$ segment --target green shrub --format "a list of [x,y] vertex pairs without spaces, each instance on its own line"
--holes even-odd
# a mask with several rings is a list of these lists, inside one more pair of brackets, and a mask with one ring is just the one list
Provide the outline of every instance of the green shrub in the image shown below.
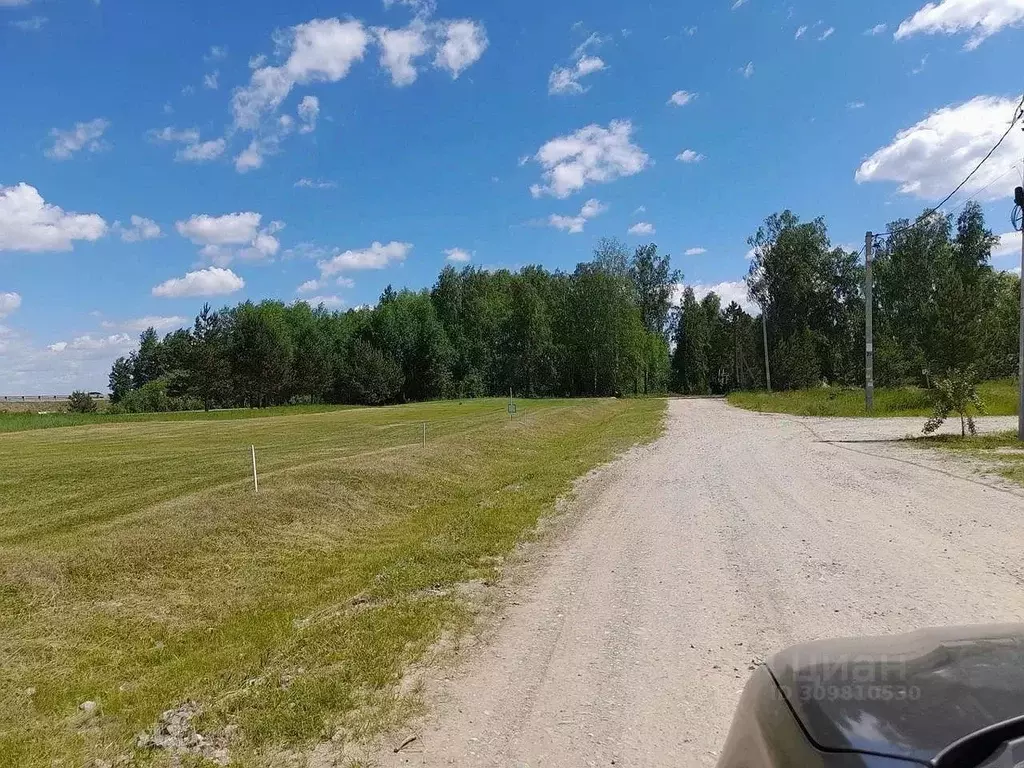
[[972,366],[962,370],[958,369],[951,370],[944,379],[937,381],[932,394],[934,411],[932,416],[927,421],[923,430],[925,434],[932,434],[939,428],[950,414],[955,413],[960,416],[962,438],[969,431],[972,436],[976,434],[976,428],[971,410],[984,415],[985,406],[977,391],[977,376]]
[[95,413],[97,410],[97,404],[88,393],[81,391],[75,391],[69,396],[68,405],[68,411],[75,413]]

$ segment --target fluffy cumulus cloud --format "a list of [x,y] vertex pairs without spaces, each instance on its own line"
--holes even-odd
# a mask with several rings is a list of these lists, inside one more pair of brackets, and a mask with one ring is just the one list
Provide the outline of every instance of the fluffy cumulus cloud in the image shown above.
[[70,158],[79,151],[98,152],[106,148],[106,144],[102,140],[103,135],[110,126],[110,122],[102,117],[86,122],[76,123],[74,127],[68,130],[52,129],[50,134],[54,139],[54,144],[44,152],[47,157],[58,160],[65,160]]
[[697,98],[697,94],[683,90],[679,90],[672,94],[668,101],[668,104],[680,107],[685,106]]
[[432,34],[426,23],[418,17],[412,21],[409,26],[399,29],[375,28],[373,32],[381,48],[380,65],[390,73],[393,84],[398,87],[410,86],[419,76],[415,61],[427,54],[431,49]]
[[471,259],[471,254],[466,250],[459,248],[451,248],[444,251],[447,261],[457,263],[468,263]]
[[470,19],[441,22],[441,34],[444,41],[437,52],[434,61],[435,66],[449,72],[454,79],[459,77],[462,72],[481,58],[489,44],[484,26]]
[[989,37],[1006,28],[1024,24],[1024,0],[941,0],[941,2],[930,2],[900,24],[895,34],[895,39],[900,40],[918,34],[944,34],[949,35],[969,33],[970,37],[965,44],[966,50],[973,50]]
[[590,220],[607,211],[608,206],[595,199],[589,199],[582,207],[579,213],[575,216],[553,215],[549,216],[548,223],[551,227],[568,232],[570,234],[578,234],[583,232],[586,224]]
[[156,286],[152,290],[153,296],[168,298],[197,297],[205,297],[227,295],[241,290],[245,284],[243,279],[229,269],[217,267],[208,268],[189,272],[183,277],[170,279]]
[[107,233],[108,226],[104,219],[96,214],[82,214],[67,212],[57,206],[46,203],[36,188],[24,183],[8,187],[0,187],[0,251],[22,251],[35,252],[71,250],[75,240],[96,241]]
[[[856,173],[857,183],[886,181],[898,183],[900,193],[930,200],[943,197],[971,172],[1005,132],[1016,108],[1017,100],[988,96],[981,96],[959,105],[939,109],[915,125],[898,133],[891,143],[878,150],[862,163]],[[974,193],[984,201],[1005,197],[1005,190],[998,187],[994,182],[1024,154],[1024,133],[1014,130],[964,189],[965,193]]]
[[182,145],[175,154],[175,160],[181,162],[192,162],[199,163],[211,161],[221,156],[226,149],[226,140],[222,138],[202,141],[199,131],[194,128],[179,130],[172,127],[166,127],[158,131],[153,131],[149,134],[153,140],[160,142],[177,143]]
[[683,163],[690,164],[698,163],[704,160],[704,156],[701,154],[691,149],[686,149],[676,156],[676,160]]
[[632,142],[633,125],[629,120],[615,120],[606,128],[596,124],[589,125],[571,134],[553,139],[542,146],[532,159],[543,168],[543,184],[534,184],[530,190],[534,197],[549,195],[559,198],[566,198],[591,183],[604,183],[640,173],[650,164],[650,158],[641,148]]
[[120,235],[122,241],[131,243],[162,237],[162,232],[158,224],[150,219],[136,215],[131,215],[129,227],[116,220],[111,230]]
[[262,215],[254,212],[239,212],[221,216],[195,215],[185,221],[176,221],[176,228],[179,234],[202,248],[199,253],[215,265],[226,266],[235,258],[256,261],[276,256],[280,248],[280,242],[274,235],[285,227],[281,221],[271,221],[267,227],[261,227]]
[[189,325],[188,319],[182,316],[144,316],[121,321],[105,320],[99,324],[105,329],[139,333],[151,327],[160,332],[174,330]]
[[648,222],[638,222],[629,228],[628,233],[633,235],[642,236],[651,235],[655,233],[655,229],[654,225]]
[[277,35],[278,47],[289,51],[287,58],[280,66],[270,66],[258,61],[247,86],[235,90],[232,100],[232,109],[236,127],[248,130],[257,130],[267,114],[275,111],[296,85],[318,82],[336,82],[347,76],[354,63],[363,59],[371,37],[359,20],[313,19]]
[[323,279],[347,271],[374,269],[382,269],[391,265],[404,262],[413,247],[410,243],[392,241],[386,244],[375,242],[366,248],[357,250],[347,250],[323,259],[318,262],[318,266]]
[[17,292],[4,292],[0,294],[0,319],[5,318],[20,308],[22,301],[22,297]]
[[689,256],[694,256],[701,255],[707,252],[707,249],[700,247],[693,247],[685,250],[684,255]]
[[[433,65],[456,78],[481,57],[488,44],[486,32],[481,24],[470,19],[432,21],[429,17],[433,10],[432,4],[416,4],[417,16],[407,27],[400,29],[377,28],[367,29],[360,20],[332,18],[311,20],[275,34],[275,43],[282,59],[279,64],[268,64],[265,55],[250,60],[252,71],[248,85],[235,89],[232,98],[233,130],[253,133],[252,141],[235,158],[235,169],[243,173],[262,167],[266,156],[276,153],[283,139],[294,130],[294,121],[287,115],[276,117],[282,104],[296,86],[336,82],[348,76],[354,65],[364,59],[371,45],[380,46],[380,64],[390,72],[393,83],[398,86],[410,85],[417,77],[416,60],[434,52]],[[319,101],[307,95],[299,105],[299,133],[313,131],[319,112]]]
[[549,94],[553,95],[582,93],[587,90],[580,81],[587,76],[607,68],[605,62],[598,57],[584,54],[570,67],[556,66],[549,75]]

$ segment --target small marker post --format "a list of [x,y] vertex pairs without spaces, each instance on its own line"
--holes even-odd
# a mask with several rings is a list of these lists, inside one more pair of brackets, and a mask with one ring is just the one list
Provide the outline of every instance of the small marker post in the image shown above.
[[251,445],[252,465],[253,470],[254,490],[255,493],[258,493],[258,482],[257,469],[255,448],[254,445]]

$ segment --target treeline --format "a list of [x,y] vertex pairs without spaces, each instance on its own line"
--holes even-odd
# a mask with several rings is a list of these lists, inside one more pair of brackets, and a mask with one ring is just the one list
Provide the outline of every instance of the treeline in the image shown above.
[[336,312],[299,302],[288,304],[277,301],[247,302],[215,311],[207,304],[191,327],[159,337],[152,328],[142,333],[138,350],[114,362],[109,379],[113,408],[130,411],[169,410],[243,406],[258,407],[295,402],[382,404],[441,398],[504,395],[511,389],[519,396],[600,396],[665,392],[670,382],[669,342],[672,294],[679,277],[653,244],[629,252],[616,240],[601,241],[592,262],[581,264],[570,275],[531,265],[516,272],[446,267],[431,290],[385,290],[375,307]]
[[[879,386],[928,385],[948,371],[973,367],[981,378],[1002,378],[1017,374],[1020,277],[992,269],[989,257],[998,240],[986,226],[980,206],[970,202],[957,217],[934,213],[917,219],[891,222],[874,258],[873,301],[875,380]],[[864,264],[858,253],[831,246],[824,219],[802,222],[792,212],[786,211],[770,216],[749,240],[753,258],[745,281],[750,297],[766,318],[769,366],[774,389],[793,389],[828,384],[864,386]],[[764,387],[762,326],[734,303],[723,309],[713,293],[699,302],[690,290],[685,291],[674,330],[673,385],[680,391],[694,395]]]

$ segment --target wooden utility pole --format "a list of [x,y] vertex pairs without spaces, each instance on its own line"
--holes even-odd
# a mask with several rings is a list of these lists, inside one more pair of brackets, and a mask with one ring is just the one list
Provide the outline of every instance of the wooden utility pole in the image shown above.
[[869,230],[865,237],[865,352],[866,356],[865,397],[866,410],[869,415],[873,412],[874,381],[873,376],[873,295],[872,262],[874,235]]
[[772,391],[768,349],[768,343],[766,325],[766,312],[763,306],[761,315],[762,323],[762,329],[764,353],[764,362],[767,391],[770,393]]

